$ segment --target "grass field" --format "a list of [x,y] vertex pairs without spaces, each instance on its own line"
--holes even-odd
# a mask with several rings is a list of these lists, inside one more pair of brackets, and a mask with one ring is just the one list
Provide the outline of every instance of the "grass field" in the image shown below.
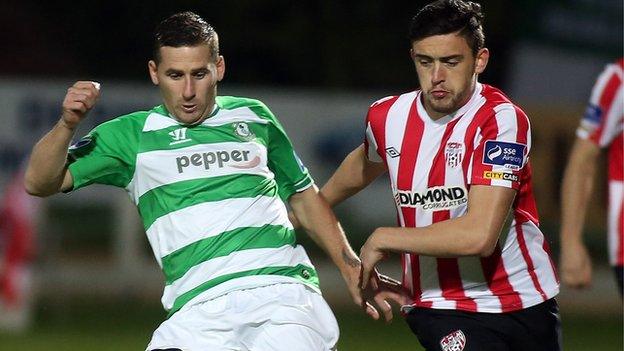
[[[74,302],[70,305],[56,306],[48,302],[45,308],[40,308],[37,314],[37,323],[31,332],[20,336],[0,334],[0,350],[54,351],[105,351],[144,350],[152,331],[165,316],[158,305],[141,303],[136,301],[119,304],[105,303],[93,304]],[[386,351],[399,350],[423,350],[400,317],[390,325],[370,320],[358,311],[352,310],[337,310],[337,316],[342,333],[338,350],[382,350]],[[599,351],[622,350],[622,319],[615,313],[608,317],[589,315],[568,314],[564,312],[562,316],[564,332],[564,351],[577,351],[594,350]]]

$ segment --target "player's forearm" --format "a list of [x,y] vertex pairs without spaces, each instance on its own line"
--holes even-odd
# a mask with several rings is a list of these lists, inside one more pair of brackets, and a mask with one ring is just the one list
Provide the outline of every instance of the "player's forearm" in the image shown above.
[[516,191],[510,188],[481,185],[472,185],[468,195],[468,205],[465,215],[458,217],[438,222],[428,226],[415,228],[379,228],[370,237],[365,245],[373,245],[367,249],[380,252],[389,251],[411,252],[416,254],[436,257],[489,256],[494,251],[515,197]]
[[26,172],[24,181],[25,189],[29,194],[39,196],[46,196],[51,195],[60,191],[62,187],[64,178],[66,171],[66,164],[67,150],[74,134],[74,128],[67,127],[61,119],[35,146],[32,151]]
[[560,237],[563,245],[569,242],[581,242],[583,229],[588,205],[592,193],[596,167],[596,157],[591,153],[589,154],[583,151],[583,147],[576,143],[564,173],[561,191],[562,206],[561,219],[561,228]]
[[343,161],[339,167],[326,184],[322,187],[321,192],[326,200],[332,207],[357,193],[367,186],[386,170],[384,166],[371,163],[366,159],[364,147],[365,146],[361,145],[349,154]]
[[498,234],[492,235],[493,232],[500,233],[500,228],[489,228],[482,223],[465,216],[433,224],[429,226],[418,228],[388,227],[378,228],[369,239],[374,247],[381,251],[410,252],[422,255],[436,257],[489,256],[493,251],[497,242]]
[[319,247],[321,247],[342,272],[351,269],[359,265],[359,260],[349,244],[345,234],[335,216],[326,202],[319,194],[314,187],[295,195],[291,198],[291,205],[295,214],[302,226]]
[[310,211],[309,216],[312,220],[303,225],[307,232],[312,238],[326,253],[341,271],[352,268],[359,265],[359,260],[349,244],[345,234],[342,228],[328,206],[325,210],[319,207],[317,211]]
[[343,230],[333,215],[326,215],[317,213],[323,221],[328,221],[325,223],[317,223],[311,224],[309,229],[304,226],[305,230],[312,238],[324,251],[344,275],[351,269],[359,269],[360,262],[358,257],[349,244],[345,234]]

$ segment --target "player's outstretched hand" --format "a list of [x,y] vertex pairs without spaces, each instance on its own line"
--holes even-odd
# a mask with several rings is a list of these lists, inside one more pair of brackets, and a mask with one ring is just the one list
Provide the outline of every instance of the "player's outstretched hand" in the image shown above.
[[561,275],[563,283],[572,288],[583,288],[587,287],[591,284],[592,272],[592,267],[591,260],[586,248],[582,242],[571,242],[567,243],[563,243],[561,247],[561,262],[560,260]]
[[86,116],[88,112],[92,109],[100,95],[100,84],[92,81],[78,81],[73,86],[68,89],[62,104],[62,114],[61,121],[67,128],[74,129]]
[[360,258],[362,265],[362,276],[361,285],[362,289],[366,289],[368,285],[372,278],[373,274],[376,274],[376,265],[381,261],[386,258],[386,253],[377,247],[375,237],[376,239],[376,232],[374,232],[367,240],[360,250]]
[[377,321],[382,314],[386,322],[390,323],[393,318],[393,312],[390,302],[396,303],[399,307],[405,305],[409,304],[409,292],[403,287],[399,281],[381,274],[375,269],[367,288],[363,290],[364,300],[365,302],[363,306],[367,314]]
[[[349,292],[355,304],[359,306],[372,318],[376,320],[380,317],[379,313],[372,302],[374,295],[371,288],[368,289],[371,291],[365,292],[361,287],[361,273],[362,275],[361,263],[357,256],[351,255],[344,253],[343,255],[343,259],[346,263],[341,271]],[[377,282],[375,281],[368,285],[377,287]]]

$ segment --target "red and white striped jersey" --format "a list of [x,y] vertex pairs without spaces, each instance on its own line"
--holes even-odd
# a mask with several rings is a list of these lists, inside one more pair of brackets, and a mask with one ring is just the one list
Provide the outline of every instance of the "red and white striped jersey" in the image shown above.
[[514,311],[535,305],[555,296],[560,288],[546,240],[538,227],[538,216],[531,186],[531,168],[527,158],[531,147],[529,122],[524,112],[516,106],[499,90],[487,85],[477,83],[474,93],[468,102],[456,112],[437,120],[431,120],[421,101],[421,90],[379,100],[370,107],[368,113],[365,145],[369,160],[386,163],[397,210],[399,224],[404,227],[422,227],[464,215],[467,209],[468,191],[472,184],[516,188],[517,193],[507,226],[503,229],[494,253],[488,257],[439,258],[406,253],[402,255],[403,285],[412,293],[413,305],[422,307],[496,313]]
[[622,58],[615,63],[607,65],[605,69],[598,78],[593,88],[588,106],[577,131],[577,137],[591,141],[601,148],[608,148],[608,163],[609,199],[608,228],[609,260],[611,264],[620,266],[624,264],[624,163],[623,154],[624,134],[623,130],[624,110],[624,91],[622,83],[623,77],[624,60]]

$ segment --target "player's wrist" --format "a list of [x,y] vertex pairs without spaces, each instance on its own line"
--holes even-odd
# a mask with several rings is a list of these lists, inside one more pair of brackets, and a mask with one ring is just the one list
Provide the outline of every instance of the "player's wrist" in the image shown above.
[[561,241],[561,246],[564,247],[573,247],[584,246],[583,239],[580,237],[572,236],[568,235],[570,236],[562,236]]
[[76,123],[72,123],[65,120],[65,118],[61,117],[58,123],[56,124],[60,126],[60,127],[70,131],[73,133],[76,129],[78,124]]
[[387,228],[381,227],[375,230],[371,235],[367,241],[366,245],[371,249],[375,251],[381,251],[385,249],[384,244],[385,240],[384,239],[387,234]]
[[352,249],[348,248],[344,248],[341,251],[341,256],[337,261],[337,265],[343,276],[350,275],[355,271],[359,274],[361,267],[361,262],[359,258]]

